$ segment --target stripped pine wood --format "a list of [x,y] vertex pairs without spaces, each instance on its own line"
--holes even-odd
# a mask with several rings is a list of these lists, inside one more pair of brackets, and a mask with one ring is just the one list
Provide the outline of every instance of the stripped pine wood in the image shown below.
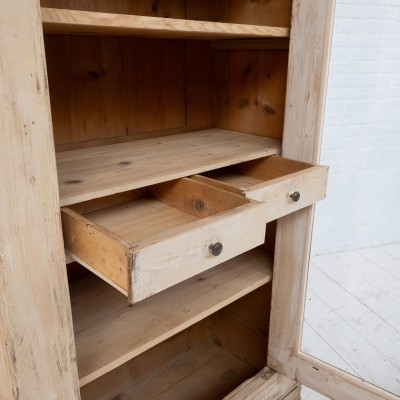
[[79,400],[79,394],[72,325],[60,221],[48,87],[44,57],[43,34],[41,28],[39,2],[35,0],[0,0],[0,146],[2,153],[0,160],[1,189],[0,206],[0,399],[34,399],[65,398]]
[[[263,218],[265,213],[266,205],[188,178],[161,184],[149,188],[142,198],[93,211],[82,215],[71,208],[62,208],[63,229],[65,246],[73,259],[85,266],[128,296],[130,302],[135,303],[253,248],[263,243],[265,235],[265,222]],[[216,243],[222,243],[222,252],[211,255],[210,246]],[[95,199],[94,203],[96,207],[99,201]],[[116,195],[118,202],[122,196]],[[234,228],[241,225],[240,231]]]
[[[294,161],[275,156],[257,160],[231,167],[206,173],[206,177],[198,176],[193,178],[210,184],[216,180],[215,184],[220,188],[242,194],[248,198],[267,203],[268,207],[265,216],[267,222],[272,221],[310,205],[325,198],[328,172],[328,168]],[[299,198],[295,201],[291,197],[295,193],[299,193]]]
[[[186,123],[186,110],[193,112],[190,104],[186,107],[185,79],[186,41],[122,37],[45,34],[46,61],[48,70],[54,137],[57,151],[70,150],[78,147],[91,147],[100,145],[178,133],[197,129]],[[200,87],[206,86],[198,76]],[[209,124],[206,128],[213,126]]]
[[[330,46],[335,4],[335,0],[294,0],[293,5],[290,49],[289,54],[288,82],[282,156],[310,163],[318,162],[319,155],[330,50]],[[299,366],[302,355],[299,351],[306,284],[313,215],[313,206],[279,219],[277,227],[272,307],[268,356],[268,366],[277,371],[313,388],[318,388],[323,394],[325,385],[338,387],[338,381],[333,379],[328,383],[321,378],[323,384],[315,385],[315,378],[305,373],[300,375]],[[338,397],[347,395],[338,388]]]
[[179,356],[164,367],[156,370],[148,377],[120,395],[119,399],[126,400],[171,399],[189,399],[193,400],[212,399],[219,399],[236,386],[256,372],[250,365],[238,359],[212,342],[207,341],[195,347],[188,352]]
[[101,0],[41,0],[41,6],[43,7],[80,10],[87,11],[110,13],[128,14],[159,17],[182,18],[186,18],[185,7],[186,0],[166,0],[154,2],[154,0],[137,0],[133,1],[129,0],[119,0],[117,1]]
[[79,376],[81,387],[190,326],[263,285],[271,281],[271,258],[265,253],[259,250],[254,250],[237,257],[217,267],[135,305],[130,307],[123,296],[96,277],[92,276],[71,283],[71,293],[73,316],[77,350]]
[[60,201],[62,206],[84,201],[162,182],[238,163],[279,153],[280,149],[280,141],[272,139],[216,129],[211,129],[159,138],[149,139],[134,142],[69,151],[57,154],[57,160],[60,195]]
[[[241,385],[234,391],[224,398],[223,400],[280,400],[288,399],[288,394],[298,387],[296,382],[268,368],[265,368],[254,377],[248,380]],[[298,400],[299,396],[292,398]]]
[[43,30],[48,33],[63,33],[129,35],[152,37],[191,39],[246,38],[289,37],[289,28],[274,27],[214,22],[141,16],[73,10],[49,8],[42,8]]

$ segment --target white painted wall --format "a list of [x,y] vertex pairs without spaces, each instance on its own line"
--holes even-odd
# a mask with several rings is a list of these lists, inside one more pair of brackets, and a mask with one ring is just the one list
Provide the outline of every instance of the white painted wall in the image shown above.
[[337,0],[330,73],[321,159],[321,163],[331,166],[327,199],[317,205],[313,241],[312,254],[320,254],[390,243],[400,242],[400,0]]

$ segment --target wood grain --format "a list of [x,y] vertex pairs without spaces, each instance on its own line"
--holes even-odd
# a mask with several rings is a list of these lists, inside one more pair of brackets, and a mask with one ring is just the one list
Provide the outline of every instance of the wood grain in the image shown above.
[[284,37],[289,37],[289,28],[215,22],[141,16],[61,9],[49,8],[42,8],[43,30],[48,33],[66,33],[116,35],[131,35],[145,37],[155,37],[189,39],[213,39]]
[[77,350],[80,384],[84,385],[145,351],[218,310],[230,303],[270,281],[271,273],[271,260],[267,254],[258,250],[252,250],[217,267],[137,304],[129,307],[125,297],[98,278],[92,276],[71,283],[71,295]]
[[220,50],[215,56],[215,80],[216,84],[214,106],[214,125],[219,128],[277,138],[282,138],[285,106],[285,98],[287,74],[287,50],[238,50]]
[[211,0],[202,0],[201,2],[194,0],[186,0],[187,18],[199,20],[216,21],[221,21],[235,23],[286,27],[290,27],[292,2],[291,0],[260,0],[254,1],[232,0],[221,0],[217,1]]
[[280,149],[278,140],[253,136],[224,130],[213,129],[159,138],[147,139],[142,141],[70,151],[57,154],[58,173],[61,205],[67,205],[79,202],[158,183],[225,166],[278,153]]
[[[319,166],[295,161],[276,156],[264,158],[205,173],[204,175],[195,175],[193,179],[236,193],[240,193],[251,199],[267,203],[265,222],[270,222],[286,215],[297,211],[325,198],[328,172],[328,167]],[[300,194],[299,200],[295,201],[289,196],[296,192]]]
[[205,399],[218,400],[245,379],[252,375],[256,370],[246,363],[238,359],[210,341],[206,341],[173,360],[163,368],[157,369],[144,380],[123,393],[118,397],[122,400],[145,400],[159,398],[200,400]]
[[[290,393],[297,387],[296,382],[268,368],[265,368],[254,377],[245,382],[234,391],[223,399],[224,400],[285,400]],[[295,398],[296,400],[300,397]]]
[[100,12],[109,13],[130,14],[148,16],[170,18],[185,18],[185,0],[164,0],[160,1],[148,0],[137,0],[133,1],[129,0],[120,0],[116,1],[102,0],[41,0],[42,7],[56,8]]
[[[122,37],[109,37],[49,34],[45,36],[46,58],[48,67],[51,103],[55,142],[58,147],[69,148],[74,143],[81,146],[94,145],[113,140],[135,140],[150,137],[155,134],[159,136],[188,130],[186,126],[186,84],[185,80],[186,46],[185,41],[151,40]],[[157,58],[157,63],[152,62]]]
[[25,400],[58,398],[79,399],[79,392],[70,307],[57,192],[57,180],[52,133],[48,87],[44,57],[43,35],[41,28],[39,2],[34,0],[11,1],[0,0],[0,146],[2,153],[0,158],[1,182],[0,209],[0,378],[0,398]]

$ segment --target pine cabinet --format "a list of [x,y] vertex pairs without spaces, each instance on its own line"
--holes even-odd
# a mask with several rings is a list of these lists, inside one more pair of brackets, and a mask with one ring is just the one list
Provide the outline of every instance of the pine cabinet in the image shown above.
[[298,373],[301,358],[295,345],[300,334],[302,297],[314,203],[325,198],[328,167],[317,165],[334,3],[329,0],[223,0],[219,1],[165,0],[156,1],[34,0],[1,0],[0,30],[1,116],[2,175],[5,189],[1,201],[0,257],[2,273],[0,283],[3,299],[0,305],[2,362],[0,367],[1,399],[208,399],[299,399],[300,384],[314,379],[311,373]]

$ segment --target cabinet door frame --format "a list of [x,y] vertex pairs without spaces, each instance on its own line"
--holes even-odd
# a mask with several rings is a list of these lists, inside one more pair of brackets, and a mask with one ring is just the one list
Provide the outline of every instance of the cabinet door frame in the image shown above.
[[[268,366],[282,374],[327,396],[335,399],[358,400],[362,399],[375,400],[398,400],[399,397],[321,361],[301,351],[301,339],[303,320],[314,210],[312,206],[278,220],[273,280],[273,292],[268,357]],[[285,119],[282,156],[316,164],[319,159],[328,73],[335,6],[335,0],[294,0],[293,4]]]

